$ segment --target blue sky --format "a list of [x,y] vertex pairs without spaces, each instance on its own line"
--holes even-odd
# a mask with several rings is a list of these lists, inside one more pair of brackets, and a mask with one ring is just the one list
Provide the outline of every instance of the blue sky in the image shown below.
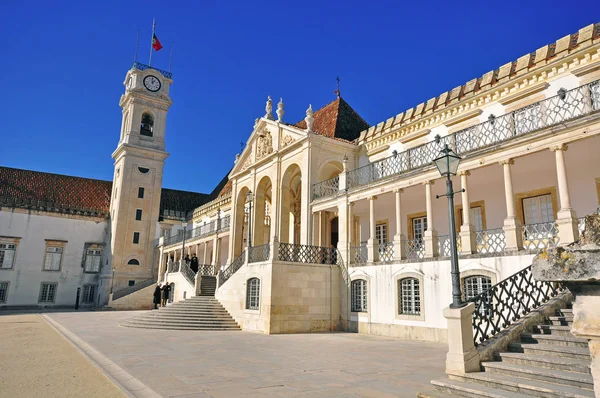
[[600,2],[528,1],[403,2],[399,1],[204,1],[25,1],[3,3],[0,12],[0,36],[2,40],[2,69],[0,80],[5,94],[0,97],[1,135],[0,165],[5,166],[110,180],[113,172],[112,152],[117,144],[122,114],[117,102],[124,90],[123,79],[133,60],[137,30],[141,29],[139,61],[147,64],[152,18],[157,18],[157,35],[165,48],[153,56],[153,65],[168,70],[171,41],[175,41],[173,64],[172,106],[168,116],[166,141],[168,153],[163,182],[164,187],[209,193],[232,166],[235,155],[251,133],[254,119],[263,115],[266,95],[284,99],[287,123],[301,120],[310,102],[315,110],[334,99],[335,77],[340,75],[342,95],[359,114],[373,125],[553,41],[600,20]]

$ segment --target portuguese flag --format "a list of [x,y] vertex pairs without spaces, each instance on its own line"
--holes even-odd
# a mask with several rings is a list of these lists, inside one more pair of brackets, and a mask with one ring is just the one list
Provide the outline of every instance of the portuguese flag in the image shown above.
[[155,51],[158,51],[163,48],[159,40],[155,34],[153,34],[152,45],[152,46]]

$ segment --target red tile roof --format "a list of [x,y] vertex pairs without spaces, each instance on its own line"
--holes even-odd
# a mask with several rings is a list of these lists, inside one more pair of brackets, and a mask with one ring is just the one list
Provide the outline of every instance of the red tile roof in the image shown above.
[[[11,168],[0,166],[0,206],[8,206],[43,209],[49,211],[78,211],[98,215],[107,215],[110,207],[110,197],[112,190],[112,181],[107,181]],[[188,212],[208,201],[209,195],[200,193],[162,188],[161,193],[160,214],[165,210],[171,210],[179,212]]]
[[[315,112],[313,116],[314,117],[313,130],[316,134],[322,135],[331,138],[337,138],[349,141],[352,141],[359,137],[360,132],[369,128],[369,125],[343,98],[339,97],[338,98]],[[306,122],[303,120],[293,125],[299,128],[306,129]]]

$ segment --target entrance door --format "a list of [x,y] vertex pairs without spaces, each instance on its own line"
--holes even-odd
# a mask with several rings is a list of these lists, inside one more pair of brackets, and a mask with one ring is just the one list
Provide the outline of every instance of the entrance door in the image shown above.
[[330,242],[332,246],[336,248],[339,240],[338,225],[338,217],[335,217],[335,218],[331,220],[330,231],[331,229]]

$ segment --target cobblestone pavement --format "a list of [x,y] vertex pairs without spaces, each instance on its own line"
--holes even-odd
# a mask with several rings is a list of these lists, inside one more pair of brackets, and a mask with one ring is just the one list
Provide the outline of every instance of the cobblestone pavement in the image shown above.
[[272,335],[235,331],[174,331],[133,329],[119,326],[117,321],[137,315],[138,312],[72,312],[48,314],[51,318],[99,351],[144,384],[165,397],[373,397],[416,397],[417,392],[431,392],[430,379],[443,377],[446,349],[445,344],[406,341],[392,338],[346,333]]
[[15,315],[1,314],[0,319],[0,397],[126,397],[123,393],[98,369],[38,314]]

